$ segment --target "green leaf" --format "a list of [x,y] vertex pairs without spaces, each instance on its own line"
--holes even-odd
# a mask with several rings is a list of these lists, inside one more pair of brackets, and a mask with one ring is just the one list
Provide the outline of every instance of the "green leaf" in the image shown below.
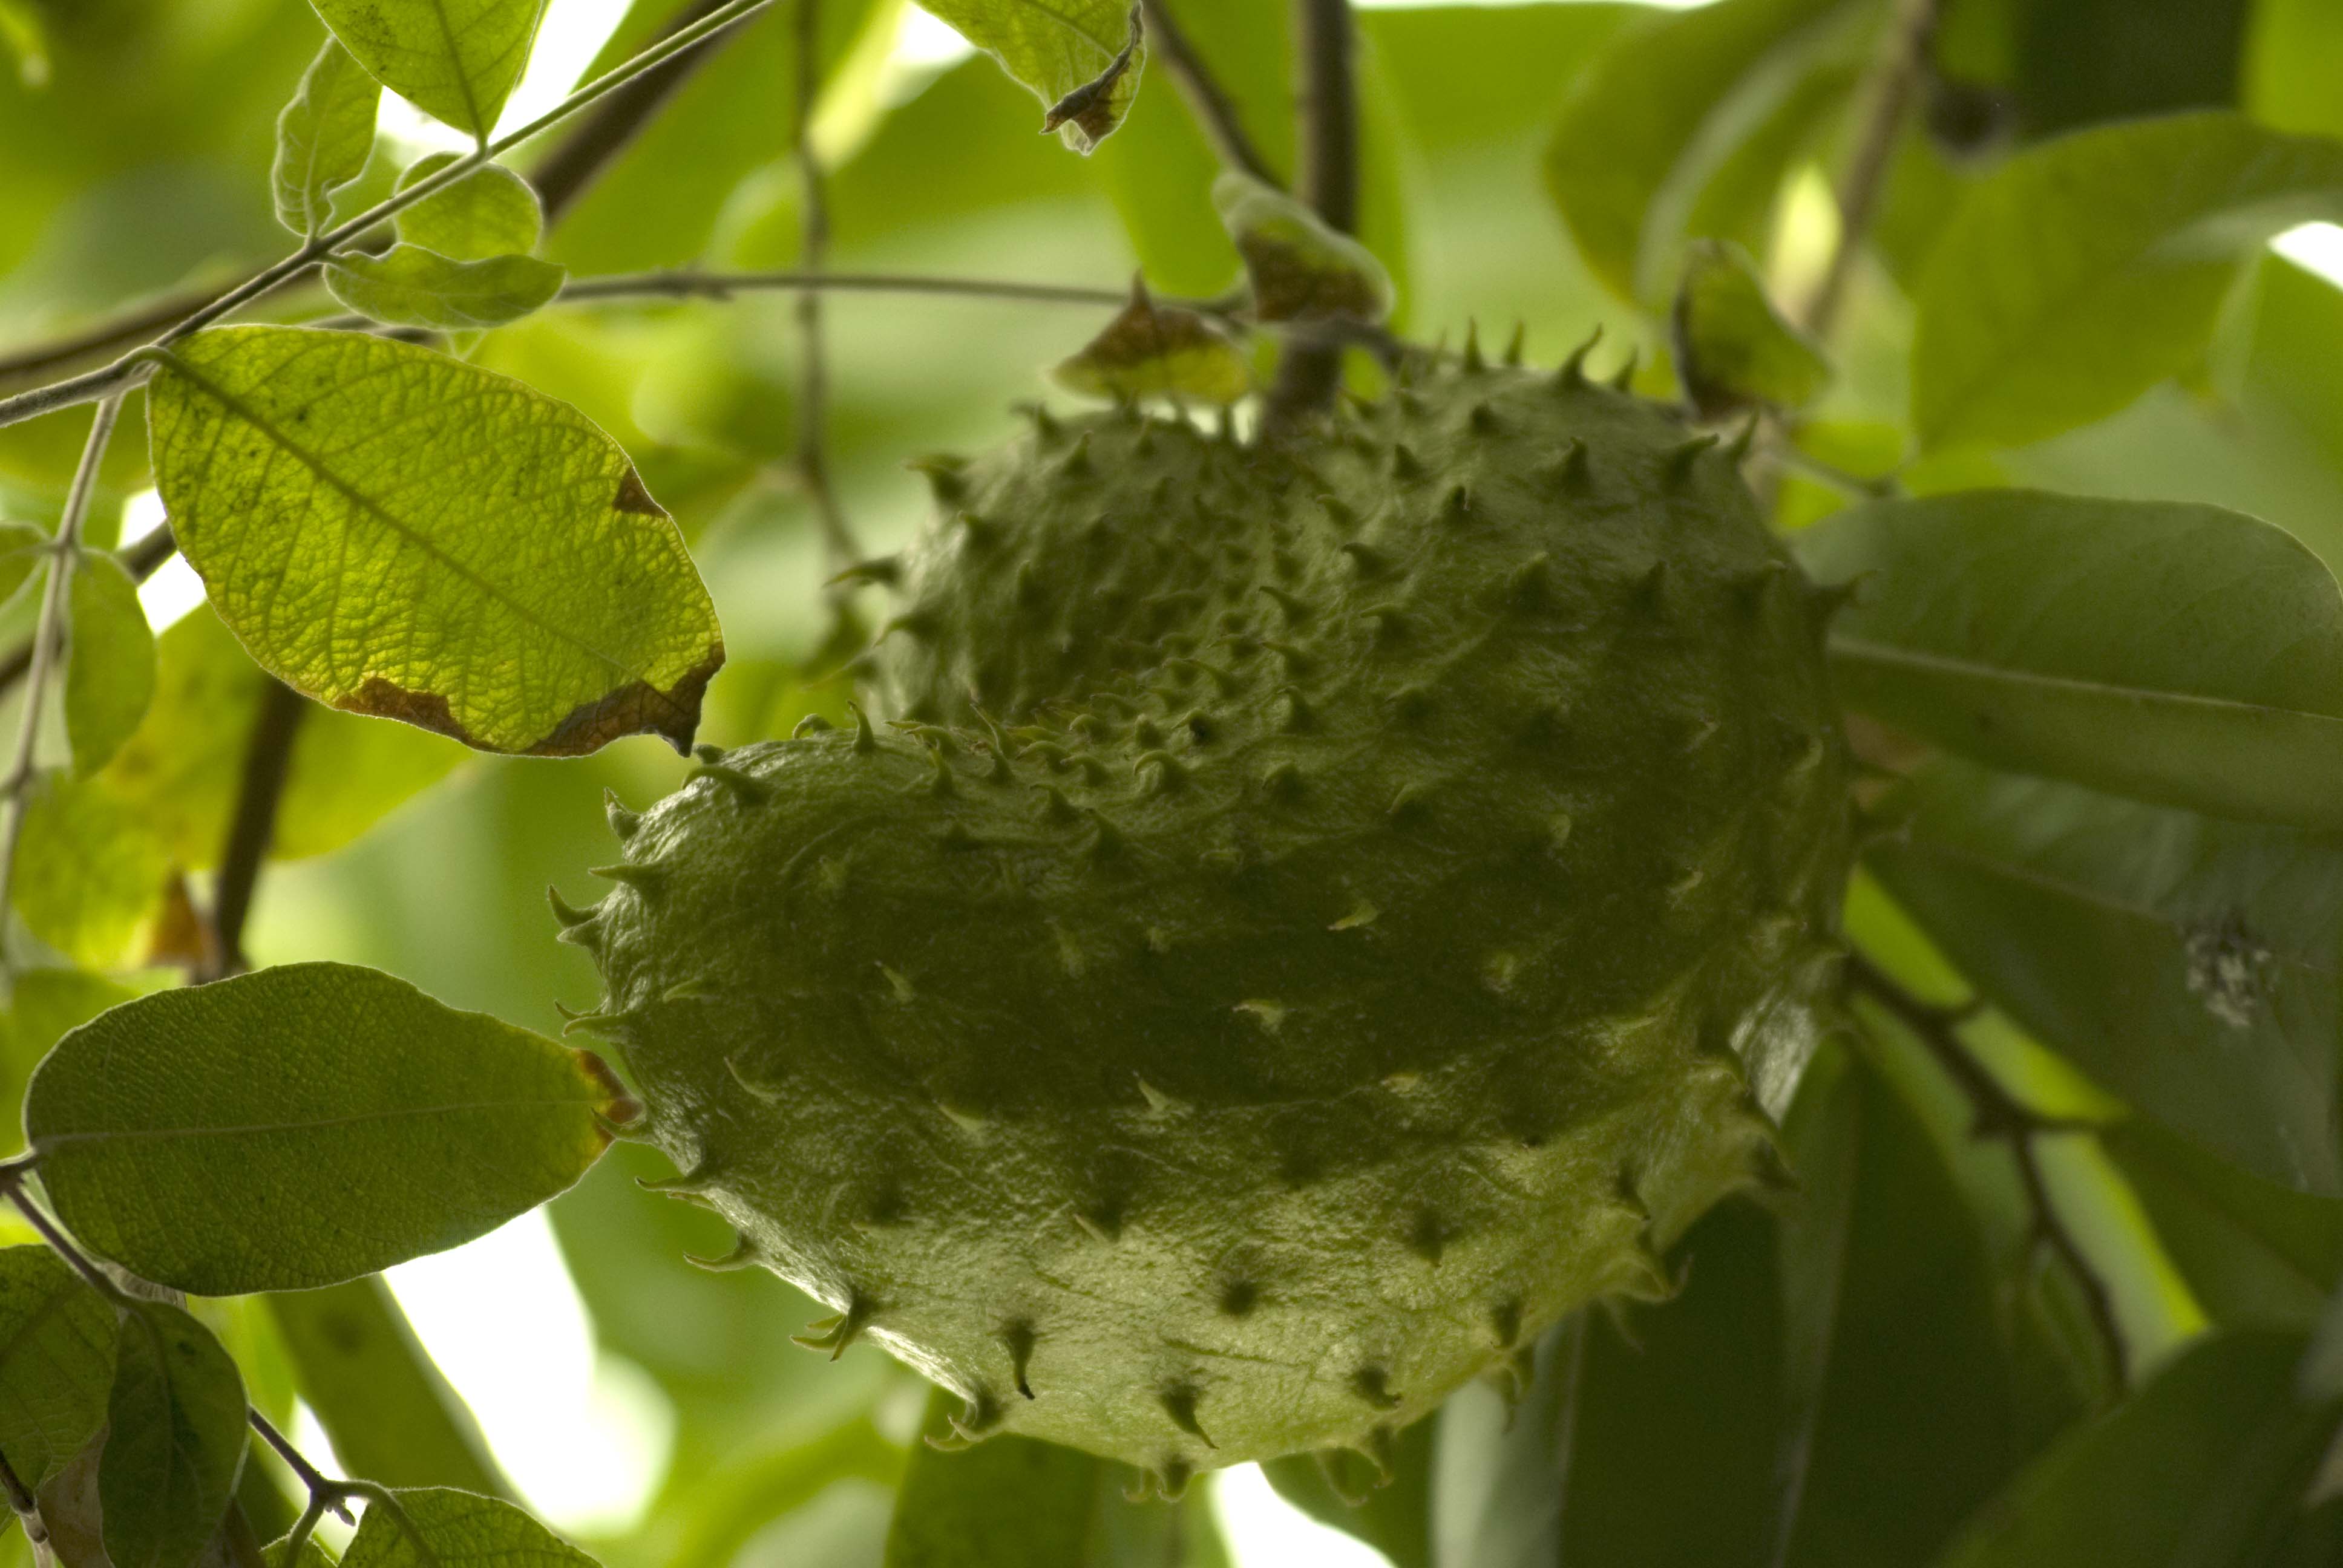
[[[0,1010],[0,1104],[20,1105],[24,1087],[36,1063],[65,1031],[125,1001],[134,1000],[141,991],[97,975],[69,969],[46,967],[20,970],[14,978],[6,1008]],[[12,1156],[22,1150],[21,1131],[15,1126],[0,1121],[0,1157]]]
[[1910,816],[1907,839],[1876,849],[1867,860],[1894,896],[1980,990],[2027,1030],[2127,1102],[2264,1177],[2305,1191],[2343,1195],[2343,1162],[2334,1113],[2343,993],[2338,993],[2337,952],[2343,944],[2343,846],[2333,836],[2233,823],[1945,761],[1917,773],[1898,804]]
[[1822,522],[1796,540],[1800,558],[1819,581],[1861,585],[1830,635],[1835,679],[1844,701],[1920,736],[2007,768],[2067,779],[2109,791],[2245,819],[2343,829],[2343,593],[2318,558],[2284,532],[2241,515],[2197,505],[2097,500],[2026,491],[1977,491],[1861,507]]
[[[462,261],[533,253],[542,235],[542,206],[533,186],[499,164],[484,164],[446,188],[401,211],[392,220],[400,241]],[[439,152],[418,160],[401,174],[396,187],[402,192],[440,172],[458,158],[457,154]]]
[[1051,373],[1060,384],[1075,392],[1124,403],[1155,397],[1192,398],[1220,405],[1233,404],[1250,390],[1252,377],[1248,362],[1223,329],[1198,312],[1157,304],[1141,286],[1129,305],[1078,354],[1061,362]]
[[282,1537],[269,1543],[262,1552],[262,1568],[334,1568],[335,1561],[313,1534],[304,1542],[297,1560],[289,1550],[290,1536]]
[[546,0],[311,0],[320,15],[357,61],[380,82],[437,118],[485,142],[526,66]]
[[1944,1562],[1946,1568],[2075,1568],[2078,1564],[2122,1564],[2126,1568],[2258,1568],[2276,1563],[2333,1416],[2297,1403],[2294,1384],[2301,1335],[2245,1331],[2209,1338],[2190,1348],[2122,1408],[2062,1440],[1980,1514]]
[[65,1037],[35,1075],[25,1101],[26,1132],[59,1214],[86,1244],[146,1278],[200,1295],[304,1289],[339,1282],[480,1235],[567,1188],[609,1141],[602,1119],[635,1113],[600,1060],[482,1014],[457,1012],[389,975],[342,964],[313,963],[271,969],[190,990],[160,992],[118,1008]]
[[2242,64],[2245,104],[2261,122],[2286,132],[2343,136],[2343,98],[2334,92],[2335,70],[2343,58],[2343,13],[2322,0],[2258,0],[2254,6]]
[[977,48],[991,55],[1011,77],[1035,94],[1046,106],[1043,130],[1056,131],[1068,146],[1086,154],[1118,128],[1139,85],[1147,55],[1138,5],[1130,0],[920,0],[921,6],[955,28]]
[[1788,1563],[1925,1564],[1932,1562],[1966,1515],[2007,1478],[2018,1462],[2014,1366],[1983,1237],[1928,1132],[1882,1072],[1859,1055],[1829,1050],[1815,1058],[1790,1116],[1785,1141],[1805,1191],[1784,1213],[1780,1257],[1787,1398],[1775,1472],[1782,1483],[1777,1561]]
[[299,689],[339,708],[409,721],[488,750],[579,756],[625,734],[654,730],[687,749],[706,684],[724,658],[712,606],[671,519],[649,496],[623,451],[575,410],[518,383],[425,348],[363,335],[255,326],[204,331],[168,351],[149,394],[157,481],[186,558],[204,578],[212,602],[263,665]]
[[[1740,1563],[1766,1560],[1782,1373],[1781,1322],[1771,1221],[1748,1202],[1729,1202],[1709,1212],[1670,1253],[1669,1272],[1684,1284],[1667,1304],[1579,1312],[1540,1341],[1527,1386],[1491,1452],[1443,1453],[1443,1474],[1455,1466],[1492,1476],[1491,1493],[1469,1530],[1469,1548],[1457,1562],[1499,1568],[1562,1563]],[[1443,1418],[1443,1448],[1465,1437],[1453,1419]]]
[[2308,1326],[2316,1322],[2343,1274],[2343,1200],[2304,1193],[2254,1175],[2212,1155],[2148,1118],[2134,1118],[2104,1130],[2099,1138],[2147,1209],[2169,1255],[2207,1312],[2222,1325]]
[[156,639],[139,599],[137,583],[110,552],[82,551],[69,585],[70,639],[65,678],[64,709],[75,773],[85,776],[105,766],[139,726],[152,699],[156,678]]
[[135,809],[91,781],[73,781],[60,769],[36,777],[29,791],[12,902],[32,933],[71,960],[95,967],[119,967],[133,961],[149,914],[163,896],[171,859]]
[[277,216],[285,227],[307,239],[331,226],[333,192],[358,176],[368,160],[375,138],[380,87],[337,39],[329,36],[277,120],[272,181]]
[[1826,387],[1832,372],[1817,344],[1778,314],[1745,253],[1725,242],[1696,241],[1691,249],[1671,317],[1676,368],[1699,412],[1713,418],[1759,404],[1790,410],[1804,407]]
[[1622,32],[1577,82],[1545,154],[1545,182],[1591,271],[1623,300],[1657,307],[1665,299],[1684,241],[1695,236],[1729,239],[1761,253],[1781,179],[1844,99],[1869,55],[1869,35],[1883,8],[1868,0],[1725,0]]
[[11,601],[44,564],[45,553],[51,537],[43,529],[27,523],[0,522],[0,605]]
[[342,1559],[343,1568],[595,1568],[595,1559],[558,1537],[523,1510],[508,1503],[451,1489],[395,1490],[398,1510],[371,1503]]
[[1938,240],[1918,287],[1912,364],[1912,419],[1923,446],[2031,443],[2116,412],[2202,355],[2241,264],[2272,235],[2308,219],[2343,216],[2343,144],[2273,134],[2232,113],[2203,113],[2117,124],[2063,136],[2017,155],[1972,191]]
[[416,245],[401,244],[378,256],[357,252],[337,254],[325,263],[321,273],[327,290],[346,307],[384,323],[453,332],[500,327],[536,312],[558,294],[567,276],[564,268],[524,255],[504,255],[474,261],[458,260]]
[[108,1431],[98,1477],[106,1552],[114,1568],[187,1568],[225,1518],[245,1459],[246,1410],[244,1386],[235,1362],[206,1328],[176,1306],[143,1302],[126,1314],[117,1340],[116,1369],[107,1411]]
[[114,1365],[116,1328],[115,1307],[45,1245],[25,1245],[0,1250],[0,1455],[26,1487],[40,1488],[96,1437],[105,1419]]
[[1427,1419],[1401,1432],[1387,1459],[1390,1474],[1379,1474],[1373,1462],[1353,1450],[1332,1450],[1267,1462],[1261,1467],[1281,1496],[1322,1523],[1345,1532],[1379,1551],[1396,1568],[1433,1568],[1434,1543],[1433,1529],[1433,1422]]
[[1243,260],[1252,286],[1254,314],[1262,321],[1350,319],[1376,324],[1389,316],[1394,298],[1391,278],[1376,257],[1355,239],[1332,229],[1314,213],[1291,196],[1237,171],[1226,171],[1215,180],[1212,195],[1222,223]]
[[314,1411],[348,1473],[390,1486],[446,1486],[488,1495],[509,1494],[468,1408],[439,1372],[381,1278],[371,1276],[321,1289],[273,1294],[265,1298],[293,1366],[301,1398]]
[[931,1442],[915,1449],[900,1489],[886,1546],[885,1568],[1089,1568],[1092,1504],[1104,1466],[1095,1456],[1048,1442],[1010,1435],[996,1436],[960,1452],[945,1452],[933,1444],[958,1442],[953,1425],[965,1402],[944,1389],[931,1392],[923,1431]]

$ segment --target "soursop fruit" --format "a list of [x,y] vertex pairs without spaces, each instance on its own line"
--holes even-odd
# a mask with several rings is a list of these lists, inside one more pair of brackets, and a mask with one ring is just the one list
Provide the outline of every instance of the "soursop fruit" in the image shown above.
[[964,1437],[1013,1430],[1132,1462],[1174,1487],[1196,1469],[1343,1443],[1376,1452],[1392,1432],[1590,1299],[1666,1295],[1661,1251],[1720,1195],[1778,1172],[1773,1123],[1815,1037],[1848,850],[1847,766],[1820,654],[1829,605],[1768,534],[1732,457],[1668,409],[1583,378],[1483,366],[1475,358],[1424,364],[1389,397],[1270,448],[1125,412],[1054,422],[977,461],[930,463],[941,508],[897,570],[902,610],[881,641],[880,688],[896,719],[736,749],[641,817],[613,805],[618,888],[592,911],[556,908],[603,969],[608,999],[589,1020],[623,1050],[683,1191],[719,1209],[741,1232],[733,1263],[773,1268],[836,1309],[817,1346],[870,1337],[965,1399]]

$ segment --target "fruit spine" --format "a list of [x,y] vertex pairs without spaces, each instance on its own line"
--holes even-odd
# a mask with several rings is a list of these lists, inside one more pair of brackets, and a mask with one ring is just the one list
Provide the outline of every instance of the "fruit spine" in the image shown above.
[[1132,1462],[1175,1486],[1196,1468],[1384,1437],[1588,1299],[1666,1293],[1659,1251],[1720,1194],[1777,1172],[1771,1126],[1811,1045],[1847,853],[1845,757],[1819,655],[1828,605],[1766,533],[1730,453],[1665,409],[1583,377],[1485,366],[1475,355],[1432,366],[1310,440],[1262,450],[1128,412],[1057,422],[980,461],[930,463],[940,514],[890,576],[905,603],[884,639],[884,681],[900,719],[735,750],[643,817],[612,807],[626,852],[608,900],[561,919],[601,963],[609,998],[586,1020],[622,1046],[679,1180],[740,1230],[734,1263],[771,1266],[837,1310],[815,1344],[835,1351],[866,1334],[967,1399],[964,1436],[1012,1429]]

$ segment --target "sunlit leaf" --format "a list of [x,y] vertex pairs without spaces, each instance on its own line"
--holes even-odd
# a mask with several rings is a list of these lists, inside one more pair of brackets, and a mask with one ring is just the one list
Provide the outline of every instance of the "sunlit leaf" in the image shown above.
[[1885,8],[1868,0],[1724,0],[1623,32],[1577,82],[1553,136],[1544,165],[1547,186],[1590,269],[1623,300],[1659,307],[1674,277],[1680,246],[1690,236],[1728,238],[1761,252],[1783,176],[1849,91],[1868,56],[1870,30]]
[[205,331],[172,349],[154,381],[152,427],[158,482],[186,558],[204,578],[214,606],[264,665],[301,690],[344,709],[418,723],[484,749],[577,756],[626,734],[654,730],[684,749],[696,728],[701,691],[724,658],[711,605],[669,517],[651,499],[622,450],[575,410],[515,382],[418,347],[357,334],[261,327]]
[[1758,404],[1795,410],[1815,398],[1830,380],[1830,368],[1816,344],[1776,312],[1745,253],[1724,242],[1700,241],[1692,246],[1671,316],[1676,369],[1699,412],[1712,418]]
[[[538,194],[528,182],[499,164],[483,164],[447,187],[397,213],[392,221],[400,241],[462,261],[532,253],[540,239],[544,221]],[[419,159],[402,173],[397,186],[402,191],[424,181],[458,160],[456,154],[439,153]]]
[[0,1455],[24,1485],[38,1489],[95,1437],[105,1419],[115,1360],[116,1311],[112,1304],[45,1245],[23,1245],[0,1250]]
[[920,0],[922,6],[955,28],[975,46],[995,58],[1009,75],[1036,95],[1046,106],[1043,130],[1056,131],[1068,146],[1087,154],[1118,127],[1139,85],[1147,56],[1138,5],[1128,0]]
[[135,807],[104,790],[94,781],[74,781],[61,769],[36,777],[30,787],[11,900],[30,931],[66,958],[98,968],[122,967],[136,959],[136,944],[162,893],[170,857]]
[[1125,402],[1151,397],[1192,398],[1224,406],[1241,399],[1251,387],[1250,365],[1225,331],[1198,312],[1158,304],[1140,286],[1131,303],[1081,352],[1060,363],[1051,373],[1061,384],[1078,393]]
[[1228,171],[1215,180],[1212,193],[1222,221],[1243,261],[1252,285],[1253,313],[1263,321],[1347,319],[1374,324],[1389,315],[1394,297],[1390,276],[1377,258],[1358,241],[1328,226],[1317,215],[1289,196],[1237,171]]
[[526,65],[547,0],[311,0],[318,13],[353,55],[380,82],[445,123],[485,141]]
[[2343,143],[2274,134],[2233,113],[2202,113],[2123,123],[2075,133],[2018,154],[1975,188],[1937,241],[1918,288],[1912,365],[1912,418],[1923,445],[2031,443],[2120,410],[2154,384],[2187,367],[2203,351],[2241,263],[2274,234],[2303,221],[2343,215]]
[[151,700],[156,679],[156,640],[140,601],[136,583],[111,552],[83,551],[69,584],[70,629],[64,697],[65,719],[75,774],[87,775],[105,766],[137,728]]
[[1835,682],[1845,701],[1925,738],[2006,767],[2065,778],[2098,789],[2241,819],[2343,829],[2343,592],[2320,561],[2286,533],[2248,518],[2200,505],[2097,500],[2025,491],[1974,491],[1923,499],[1876,503],[1826,519],[1797,539],[1805,568],[1824,582],[1859,584],[1855,602],[1834,625],[1830,643]]
[[2071,1568],[2083,1563],[2244,1568],[2318,1561],[2286,1553],[2286,1539],[2299,1515],[2302,1493],[2334,1414],[2298,1403],[2293,1384],[2303,1337],[2271,1332],[2241,1332],[2204,1340],[2166,1368],[2127,1405],[2064,1439],[1985,1509],[1944,1562],[1945,1568]]
[[303,1543],[297,1558],[289,1551],[290,1536],[272,1542],[262,1550],[262,1568],[334,1568],[335,1560],[312,1533]]
[[2343,1273],[2343,1199],[2305,1193],[2265,1180],[2217,1158],[2150,1120],[2135,1117],[2103,1131],[2100,1140],[2130,1182],[2155,1223],[2159,1237],[2197,1299],[2217,1322],[2305,1327],[2316,1322]]
[[319,962],[283,967],[133,1001],[66,1035],[35,1072],[25,1103],[27,1132],[57,1211],[85,1243],[146,1278],[203,1295],[310,1288],[341,1282],[482,1234],[573,1183],[609,1141],[602,1119],[634,1112],[599,1060],[482,1014],[458,1012],[386,973]]
[[359,176],[369,158],[375,136],[381,86],[337,40],[329,36],[278,118],[272,181],[277,216],[286,227],[307,239],[331,226],[333,193]]
[[1390,1473],[1382,1473],[1365,1455],[1352,1450],[1330,1450],[1271,1461],[1261,1467],[1281,1496],[1315,1519],[1373,1546],[1396,1568],[1431,1568],[1435,1543],[1433,1533],[1434,1422],[1426,1419],[1401,1432],[1384,1460]]
[[448,1488],[395,1490],[393,1495],[404,1518],[380,1503],[370,1505],[342,1558],[343,1568],[595,1568],[594,1559],[554,1534],[526,1512],[511,1503]]
[[498,256],[474,261],[457,260],[415,245],[401,244],[378,256],[355,252],[334,256],[320,269],[327,287],[344,306],[383,323],[452,332],[501,327],[533,313],[558,296],[567,275],[562,267],[523,255]]
[[108,1433],[99,1467],[104,1542],[113,1568],[186,1568],[214,1534],[226,1513],[245,1456],[246,1409],[243,1382],[234,1361],[209,1331],[179,1308],[160,1302],[143,1302],[126,1314],[119,1332],[114,1380],[107,1408]]
[[[65,1031],[141,993],[138,990],[86,971],[54,967],[41,967],[21,970],[13,977],[6,1006],[0,1010],[0,1104],[19,1105],[25,1084],[38,1061]],[[13,1118],[0,1123],[0,1158],[22,1151],[21,1131]]]
[[[887,1543],[886,1568],[1088,1568],[1091,1508],[1103,1464],[1091,1455],[1039,1440],[1000,1435],[959,1452],[946,1452],[928,1443],[915,1451],[900,1488]],[[925,1435],[945,1444],[958,1442],[951,1422],[960,1416],[965,1402],[940,1388],[930,1394]]]
[[2309,1192],[2343,1194],[2336,1103],[2338,1038],[2338,949],[2343,942],[2343,845],[2333,836],[2227,822],[1946,761],[1923,769],[1897,807],[1909,815],[1909,838],[1876,848],[1867,859],[1889,890],[1972,980],[2026,1029],[2125,1101],[2265,1177]]
[[2281,131],[2343,136],[2343,96],[2334,92],[2336,63],[2343,60],[2343,12],[2321,0],[2258,0],[2253,7],[2243,66],[2245,106],[2261,121]]
[[294,1368],[300,1394],[333,1442],[336,1455],[351,1473],[389,1486],[447,1486],[493,1496],[508,1493],[469,1410],[437,1369],[381,1278],[369,1276],[327,1288],[273,1294],[265,1299]]

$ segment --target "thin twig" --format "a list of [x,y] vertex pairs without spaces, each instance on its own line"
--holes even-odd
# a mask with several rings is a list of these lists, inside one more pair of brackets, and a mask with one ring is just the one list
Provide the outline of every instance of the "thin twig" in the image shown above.
[[0,1493],[4,1493],[9,1506],[21,1521],[37,1521],[36,1502],[4,1455],[0,1453]]
[[287,256],[225,291],[162,333],[150,344],[72,382],[0,399],[0,427],[80,401],[92,401],[131,386],[146,375],[152,354],[217,320],[311,267],[334,249],[358,237],[385,220],[468,176],[474,170],[707,38],[769,7],[775,0],[726,0],[726,4],[566,96],[559,104],[518,129],[450,161],[446,166],[315,237]]
[[211,923],[215,939],[210,950],[215,967],[200,978],[213,980],[239,973],[248,967],[241,940],[258,878],[274,839],[295,742],[311,704],[303,696],[277,680],[267,680],[248,739],[236,801],[222,858]]
[[[842,570],[862,558],[832,483],[827,455],[829,377],[821,289],[812,286],[799,292],[796,307],[800,345],[795,464],[799,480],[819,522],[833,569]],[[820,82],[820,0],[796,0],[796,74],[792,133],[795,161],[800,176],[801,229],[800,269],[818,277],[824,270],[830,237],[826,173],[809,134]]]
[[1876,1002],[1916,1038],[1969,1100],[1974,1111],[1973,1136],[2007,1144],[2031,1213],[2034,1244],[2046,1246],[2065,1264],[2084,1296],[2086,1308],[2107,1352],[2112,1383],[2119,1393],[2127,1381],[2126,1343],[2109,1291],[2055,1205],[2036,1145],[2041,1136],[2092,1132],[2092,1123],[2045,1115],[2018,1099],[1979,1062],[1958,1035],[1966,1010],[1936,1007],[1914,995],[1861,953],[1850,956],[1846,972],[1851,987]]
[[1245,130],[1235,106],[1178,25],[1166,0],[1141,0],[1151,59],[1167,70],[1222,162],[1269,186],[1282,188],[1282,183]]
[[21,382],[144,341],[205,306],[216,290],[186,291],[135,307],[75,334],[0,356],[0,383]]
[[35,1165],[31,1156],[0,1165],[0,1191],[43,1239],[45,1243],[94,1289],[118,1306],[135,1308],[140,1304],[78,1248],[33,1201],[25,1189],[25,1177]]
[[1803,311],[1803,325],[1817,339],[1828,340],[1857,260],[1869,235],[1901,128],[1913,99],[1936,20],[1939,0],[1901,0],[1873,78],[1868,109],[1835,195],[1840,218],[1839,233],[1823,276]]
[[[252,1428],[289,1467],[308,1493],[312,1509],[324,1505],[347,1524],[353,1518],[342,1503],[343,1484],[326,1477],[264,1413],[247,1405],[247,1420]],[[297,1552],[287,1558],[288,1564],[297,1563]]]
[[85,520],[123,400],[117,394],[98,403],[52,546],[48,575],[32,638],[27,687],[13,761],[5,779],[1,779],[0,823],[0,972],[7,972],[12,963],[5,939],[5,911],[9,909],[15,859],[24,825],[26,792],[32,779],[52,666],[63,650],[70,617],[69,592]]
[[[1353,27],[1348,0],[1292,0],[1298,75],[1297,196],[1332,227],[1346,235],[1356,229],[1359,179]],[[1342,350],[1338,344],[1296,342],[1288,347],[1265,408],[1265,424],[1275,432],[1330,405],[1340,385]]]
[[[722,39],[712,39],[676,55],[613,93],[594,114],[582,117],[530,173],[550,229],[695,73],[717,54]],[[659,39],[669,37],[714,13],[722,0],[691,0],[659,31]]]

